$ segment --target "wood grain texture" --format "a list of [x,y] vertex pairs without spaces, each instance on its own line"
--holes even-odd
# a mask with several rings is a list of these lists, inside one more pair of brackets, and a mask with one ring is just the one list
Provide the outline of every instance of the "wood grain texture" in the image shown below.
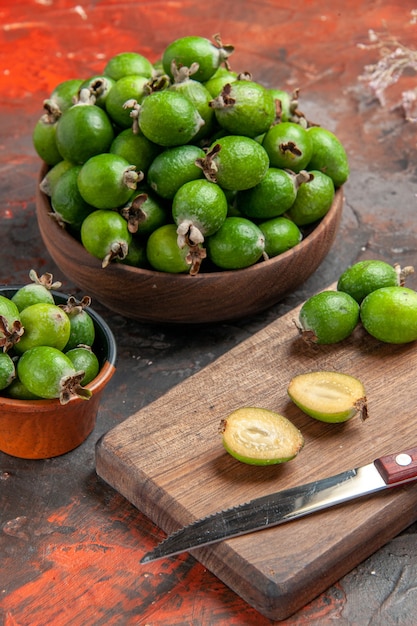
[[[36,194],[37,216],[40,232],[47,249],[56,264],[69,279],[111,310],[132,319],[143,322],[179,324],[196,324],[238,319],[266,309],[279,301],[287,294],[306,281],[319,266],[330,250],[339,228],[344,200],[343,188],[337,189],[332,206],[327,214],[314,228],[305,231],[304,238],[297,246],[275,257],[240,270],[200,272],[196,277],[188,274],[173,274],[134,267],[114,262],[103,270],[100,260],[89,254],[82,245],[50,216],[51,206],[48,197],[41,192],[38,184]],[[38,180],[43,178],[47,170],[43,166]]]
[[[416,441],[416,406],[417,387],[414,374],[417,358],[415,345],[394,346],[380,343],[372,338],[359,326],[348,340],[333,346],[308,347],[300,337],[294,323],[299,307],[262,330],[107,433],[98,443],[96,453],[96,472],[167,533],[202,516],[256,497],[365,464],[378,457],[410,448]],[[193,551],[195,557],[259,612],[271,619],[284,619],[311,600],[416,519],[417,489],[411,484],[336,507],[293,522]],[[300,428],[305,438],[305,446],[296,459],[280,466],[258,467],[242,464],[230,457],[223,449],[218,431],[220,420],[236,408],[245,405],[260,406],[283,413]],[[286,390],[292,375],[319,369],[327,369],[348,373],[361,379],[367,392],[369,416],[365,423],[356,417],[343,424],[320,423],[303,414],[288,398]]]

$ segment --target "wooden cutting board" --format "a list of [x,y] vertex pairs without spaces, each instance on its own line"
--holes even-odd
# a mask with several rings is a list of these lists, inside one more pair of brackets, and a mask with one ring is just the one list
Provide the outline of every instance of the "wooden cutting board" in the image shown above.
[[[417,444],[417,347],[415,343],[402,346],[387,345],[374,340],[359,327],[349,339],[334,346],[307,347],[293,323],[298,316],[299,307],[272,323],[107,433],[96,445],[96,472],[168,534],[197,518],[265,494],[324,477],[367,463],[382,455],[398,452]],[[338,506],[286,524],[195,550],[193,556],[263,615],[274,620],[284,619],[306,604],[406,527],[417,519],[417,485],[411,484]],[[284,414],[300,428],[305,438],[305,446],[296,459],[282,465],[266,467],[249,466],[235,460],[224,451],[218,431],[220,420],[233,410],[246,405],[265,407]],[[292,376],[320,368],[348,373],[361,379],[367,391],[369,417],[364,423],[357,417],[344,424],[323,424],[305,415],[287,398],[287,386]],[[148,565],[138,565],[145,573]]]

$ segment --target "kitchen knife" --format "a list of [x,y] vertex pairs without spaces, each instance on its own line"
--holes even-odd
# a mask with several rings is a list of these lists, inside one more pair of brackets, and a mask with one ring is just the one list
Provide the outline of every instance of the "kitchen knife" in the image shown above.
[[263,496],[197,520],[173,533],[142,558],[140,563],[146,563],[221,541],[277,525],[347,501],[410,482],[417,479],[417,447],[399,453],[380,457],[370,464],[343,472],[336,475]]

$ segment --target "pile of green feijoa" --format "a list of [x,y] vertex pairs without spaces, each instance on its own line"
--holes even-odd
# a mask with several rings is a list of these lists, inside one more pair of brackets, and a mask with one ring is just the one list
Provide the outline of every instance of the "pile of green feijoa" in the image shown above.
[[298,90],[291,94],[284,90],[265,86],[248,73],[231,70],[230,61],[234,46],[223,45],[218,36],[211,40],[198,36],[186,36],[171,42],[162,52],[157,64],[137,52],[122,52],[108,59],[100,75],[73,78],[59,83],[44,103],[44,112],[34,127],[33,142],[37,153],[50,167],[40,187],[49,197],[56,219],[81,241],[88,252],[102,261],[103,267],[114,261],[170,273],[240,269],[282,253],[299,243],[303,237],[330,209],[336,189],[345,183],[349,175],[348,159],[343,145],[331,131],[309,122],[298,108]]
[[74,396],[86,399],[91,398],[91,391],[85,386],[95,378],[100,368],[99,361],[94,351],[95,329],[94,322],[87,309],[90,304],[90,297],[85,297],[80,303],[70,296],[64,304],[57,302],[53,290],[61,286],[61,283],[53,282],[51,274],[45,274],[39,277],[32,269],[30,275],[31,281],[16,290],[12,297],[0,294],[0,395],[19,400],[58,399],[64,405]]
[[345,270],[338,279],[336,289],[331,289],[317,293],[304,302],[299,312],[298,321],[301,334],[308,341],[317,344],[333,344],[348,338],[359,324],[374,338],[386,343],[397,344],[409,343],[417,340],[417,292],[405,285],[407,277],[415,271],[411,265],[401,268],[399,264],[392,265],[379,259],[371,259],[357,262]]

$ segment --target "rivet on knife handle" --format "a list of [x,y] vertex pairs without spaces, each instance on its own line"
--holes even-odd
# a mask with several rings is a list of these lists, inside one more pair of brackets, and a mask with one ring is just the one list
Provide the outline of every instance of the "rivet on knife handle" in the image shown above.
[[412,448],[397,454],[387,455],[375,460],[374,463],[380,473],[386,484],[392,485],[416,478],[417,476],[417,448]]

